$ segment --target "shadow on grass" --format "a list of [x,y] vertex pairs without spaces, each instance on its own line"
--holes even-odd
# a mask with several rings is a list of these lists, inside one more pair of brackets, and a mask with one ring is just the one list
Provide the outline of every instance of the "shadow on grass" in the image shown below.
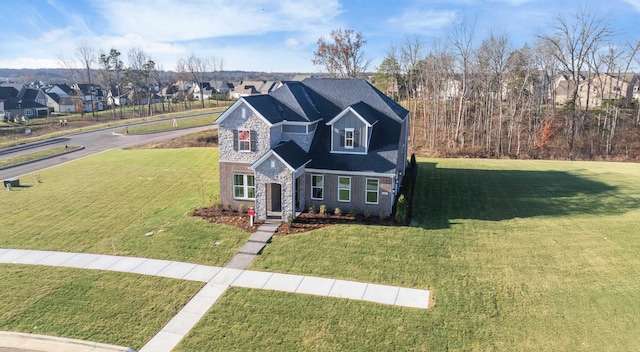
[[539,216],[560,216],[584,214],[603,215],[621,214],[640,207],[640,199],[624,195],[617,187],[561,171],[486,170],[437,168],[435,163],[420,163],[414,198],[413,224],[424,228],[433,229],[448,228],[452,219],[471,219],[495,221],[517,218],[525,218]]

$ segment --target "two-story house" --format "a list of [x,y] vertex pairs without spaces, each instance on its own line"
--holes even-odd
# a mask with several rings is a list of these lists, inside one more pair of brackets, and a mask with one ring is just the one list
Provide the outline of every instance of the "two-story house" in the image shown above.
[[345,213],[353,210],[360,213],[368,212],[373,215],[390,214],[404,174],[407,160],[407,138],[409,130],[409,112],[366,81],[358,79],[326,79],[312,78],[299,82],[284,82],[282,87],[268,94],[242,97],[221,115],[216,122],[219,127],[219,142],[220,196],[221,202],[237,208],[241,205],[253,206],[259,219],[277,215],[284,221],[296,217],[296,213],[313,206],[317,209],[324,204],[330,212],[339,207]]

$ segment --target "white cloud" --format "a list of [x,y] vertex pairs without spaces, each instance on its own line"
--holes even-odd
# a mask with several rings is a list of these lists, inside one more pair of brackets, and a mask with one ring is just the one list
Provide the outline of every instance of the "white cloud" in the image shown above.
[[287,38],[284,43],[285,46],[289,48],[297,48],[300,46],[300,42],[297,40],[293,38]]
[[398,16],[390,18],[388,22],[392,29],[403,32],[410,33],[429,33],[443,28],[455,21],[457,17],[457,12],[450,10],[435,10],[427,9],[407,8]]
[[105,20],[113,33],[123,35],[130,33],[135,33],[143,37],[154,38],[165,41],[176,41],[195,40],[205,38],[258,34],[279,31],[300,31],[311,30],[330,21],[341,13],[341,7],[337,0],[308,0],[304,1],[288,0],[283,1],[261,0],[228,1],[222,0],[199,0],[193,1],[171,0],[111,0],[95,2],[98,11],[105,14]]
[[633,7],[634,7],[635,11],[636,11],[640,12],[640,0],[622,0],[627,3]]
[[17,57],[19,58],[5,59],[0,59],[0,67],[5,68],[13,69],[34,68],[55,68],[60,67],[58,60],[53,58],[37,58]]

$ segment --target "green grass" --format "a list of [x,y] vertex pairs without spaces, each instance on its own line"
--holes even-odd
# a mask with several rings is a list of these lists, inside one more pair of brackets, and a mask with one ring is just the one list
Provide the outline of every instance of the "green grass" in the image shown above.
[[139,275],[88,270],[19,265],[0,265],[0,330],[13,331],[66,337],[124,346],[139,349],[161,329],[202,286],[202,283]]
[[[394,347],[400,350],[522,350],[568,351],[636,350],[640,349],[640,304],[636,297],[640,289],[640,235],[637,228],[640,215],[640,165],[615,163],[472,160],[421,160],[412,227],[391,228],[351,225],[336,226],[296,236],[277,237],[252,264],[252,269],[336,277],[388,284],[430,289],[434,298],[434,307],[421,313],[420,324],[404,327],[407,344]],[[318,310],[348,326],[358,324],[359,314],[347,314],[327,303]],[[291,296],[284,305],[294,307],[291,316],[304,313],[297,296]],[[368,335],[354,334],[351,338],[365,345],[369,343]],[[271,305],[267,297],[253,303],[257,305]],[[221,305],[215,313],[226,315],[227,306]],[[391,350],[382,343],[371,350]],[[411,310],[402,320],[415,321]],[[389,307],[388,318],[393,319],[396,308]]]
[[[216,265],[224,265],[250,235],[236,228],[214,225],[186,214],[198,207],[211,204],[211,196],[218,193],[217,148],[185,148],[180,149],[128,150],[114,150],[19,178],[23,187],[0,193],[0,202],[3,206],[3,214],[0,218],[0,247],[38,249],[138,256]],[[144,236],[148,232],[154,232],[153,236]]]
[[80,146],[70,146],[66,147],[58,147],[40,151],[36,152],[8,158],[4,159],[0,159],[0,167],[8,166],[44,158],[57,155],[71,151],[81,148]]
[[[229,290],[180,345],[180,351],[277,350],[386,350],[613,351],[640,350],[640,242],[640,164],[580,162],[422,159],[414,204],[414,215],[411,227],[388,227],[339,225],[295,236],[276,237],[253,263],[251,269],[314,275],[429,289],[433,299],[431,308],[422,310],[337,299],[235,288]],[[185,213],[200,205],[210,203],[210,195],[218,193],[217,149],[113,151],[41,172],[39,184],[35,175],[20,178],[28,187],[0,193],[5,216],[0,217],[0,247],[51,249],[102,253],[144,256],[222,265],[249,236],[239,231],[189,218]],[[29,275],[10,284],[23,293],[37,286]],[[127,333],[113,330],[109,339],[116,340]],[[143,236],[148,230],[157,232],[153,237]],[[100,305],[107,298],[94,298]],[[115,320],[104,318],[109,327]]]
[[[181,119],[176,121],[178,127],[174,127],[172,120],[165,120],[157,123],[141,125],[128,128],[128,133],[131,134],[143,134],[163,132],[172,130],[190,128],[211,125],[221,113],[216,113],[214,114],[209,114],[186,119]],[[123,129],[118,131],[117,133],[125,134],[127,131]]]
[[422,310],[401,308],[377,304],[339,299],[279,292],[235,288],[231,288],[225,294],[174,351],[178,352],[195,351],[396,351],[419,350],[446,350],[444,349],[427,349],[433,337],[429,324],[425,324],[425,314]]

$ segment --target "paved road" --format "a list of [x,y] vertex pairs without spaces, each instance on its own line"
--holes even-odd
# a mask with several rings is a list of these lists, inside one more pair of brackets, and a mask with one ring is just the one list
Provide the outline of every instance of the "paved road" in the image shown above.
[[146,143],[170,140],[186,134],[216,128],[216,125],[207,126],[143,135],[120,135],[114,134],[115,131],[122,130],[124,126],[113,127],[96,131],[88,132],[61,137],[4,149],[0,149],[0,157],[5,158],[66,145],[83,146],[86,147],[82,150],[48,159],[6,169],[0,171],[0,180],[10,178],[16,177],[58,165],[85,157],[111,149],[124,148]]

